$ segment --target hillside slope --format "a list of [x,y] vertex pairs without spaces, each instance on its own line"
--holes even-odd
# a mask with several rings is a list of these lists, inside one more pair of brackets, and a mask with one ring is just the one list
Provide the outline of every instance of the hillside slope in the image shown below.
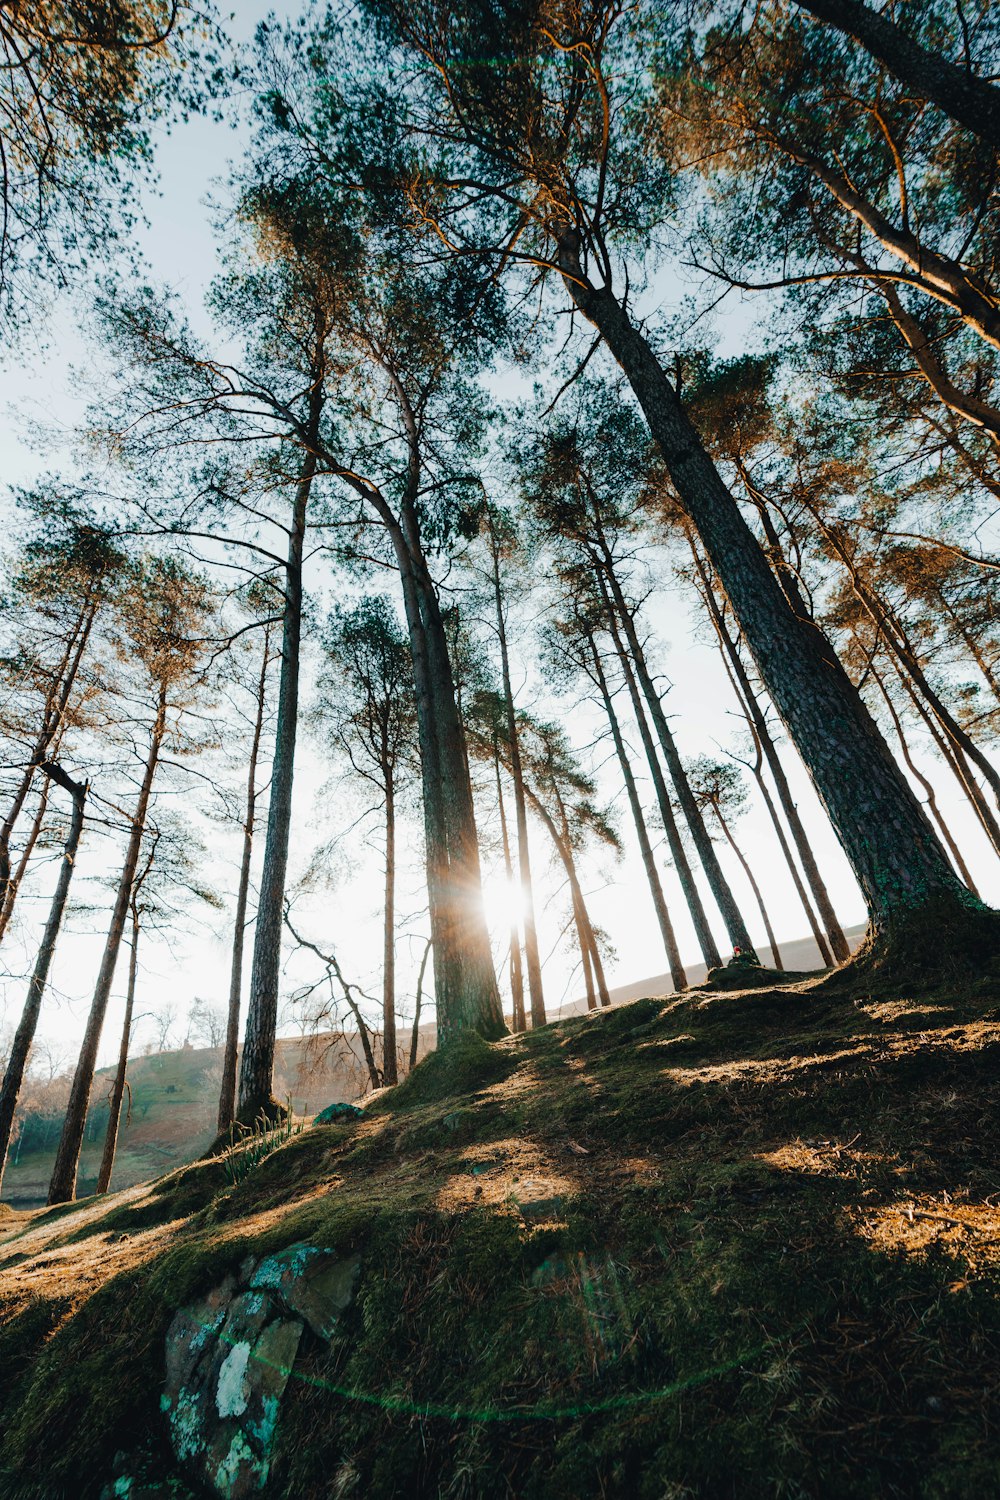
[[488,1046],[471,1037],[427,1059],[399,1089],[377,1096],[359,1118],[302,1131],[232,1184],[235,1165],[214,1159],[102,1201],[0,1220],[0,1491],[6,1500],[263,1494],[285,1500],[338,1496],[599,1497],[770,1496],[954,1497],[1000,1493],[1000,1207],[1000,1164],[995,1127],[1000,1096],[1000,988],[984,978],[977,994],[862,1004],[798,989],[646,999]]
[[[121,1124],[113,1187],[127,1188],[196,1159],[214,1139],[222,1059],[221,1048],[185,1048],[133,1058],[128,1068],[132,1108]],[[289,1097],[297,1114],[315,1112],[328,1103],[356,1099],[368,1085],[362,1051],[356,1033],[320,1034],[305,1041],[295,1038],[278,1038],[275,1063],[275,1091],[281,1099]],[[5,1175],[3,1200],[17,1210],[44,1205],[62,1121],[61,1112],[33,1120],[12,1152]],[[93,1189],[101,1159],[112,1070],[105,1067],[95,1079],[82,1156],[79,1181],[81,1196]],[[617,1004],[645,996],[670,994],[674,988],[669,974],[661,974],[612,989],[611,1002]],[[808,970],[820,967],[821,957],[813,938],[787,942],[781,952],[788,969]],[[586,1013],[586,1001],[579,997],[553,1008],[553,1020]],[[419,1056],[423,1057],[435,1045],[435,1028],[432,1021],[420,1027]],[[858,946],[865,931],[864,925],[846,930],[852,949]],[[704,982],[706,971],[703,963],[689,968],[691,984]],[[761,950],[762,963],[770,962],[770,949]]]

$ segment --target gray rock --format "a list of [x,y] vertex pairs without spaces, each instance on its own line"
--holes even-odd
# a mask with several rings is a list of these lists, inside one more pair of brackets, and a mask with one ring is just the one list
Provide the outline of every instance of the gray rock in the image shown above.
[[351,1303],[360,1267],[359,1257],[337,1260],[330,1252],[310,1246],[293,1246],[261,1262],[250,1279],[251,1288],[265,1288],[280,1299],[289,1312],[305,1321],[319,1338],[330,1340],[341,1314]]
[[258,1262],[244,1262],[240,1269],[240,1283],[231,1275],[205,1297],[177,1312],[167,1333],[165,1389],[161,1399],[176,1456],[208,1489],[228,1500],[245,1500],[262,1492],[267,1483],[282,1398],[293,1369],[305,1325],[321,1338],[328,1339],[353,1297],[360,1264],[356,1257],[345,1260],[317,1247],[296,1245]]

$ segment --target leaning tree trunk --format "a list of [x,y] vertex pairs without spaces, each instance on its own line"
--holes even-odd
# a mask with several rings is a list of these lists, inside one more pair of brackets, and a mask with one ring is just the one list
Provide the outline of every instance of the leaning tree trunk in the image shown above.
[[[47,778],[40,790],[34,816],[26,839],[21,851],[16,868],[9,876],[6,894],[0,914],[0,939],[8,926],[15,902],[42,829],[47,811],[50,782]],[[53,745],[52,756],[58,754],[58,749]]]
[[863,956],[868,963],[896,963],[895,977],[943,963],[979,964],[1000,946],[1000,932],[993,916],[959,881],[927,817],[833,649],[817,627],[795,616],[766,558],[649,345],[609,289],[592,287],[580,264],[580,235],[573,229],[563,236],[559,253],[569,293],[583,314],[597,327],[629,381],[660,450],[682,506],[697,531],[731,603],[762,678],[810,774],[869,905],[870,925]]
[[883,678],[874,664],[874,653],[866,652],[868,669],[877,686],[884,701],[897,736],[903,761],[924,792],[927,805],[951,854],[959,875],[975,896],[980,895],[962,854],[939,807],[933,784],[918,768],[913,759],[904,731],[901,719]]
[[138,910],[134,894],[132,905],[132,929],[125,1011],[118,1060],[109,1101],[109,1117],[96,1189],[97,1194],[104,1194],[109,1190],[116,1154],[122,1106],[126,1085],[137,974],[137,961],[140,926]]
[[71,1087],[65,1120],[50,1182],[48,1199],[49,1205],[72,1201],[75,1195],[76,1182],[100,1040],[138,863],[152,786],[166,729],[167,688],[165,683],[160,686],[159,699],[143,779],[132,820],[132,825],[104,951],[77,1065]]
[[[259,1118],[276,1119],[283,1113],[283,1106],[273,1097],[273,1075],[277,1022],[285,887],[290,837],[295,748],[297,733],[302,612],[302,565],[308,503],[317,465],[314,453],[307,451],[296,491],[289,535],[285,575],[281,662],[268,817],[255,928],[248,1009],[239,1079],[238,1120],[249,1127]],[[323,398],[317,386],[310,425],[317,427]]]
[[884,12],[874,10],[860,0],[798,0],[800,7],[850,37],[879,62],[909,91],[934,104],[947,115],[994,149],[1000,150],[1000,92],[993,83],[944,58],[939,51],[928,48],[910,36]]
[[672,981],[677,990],[686,989],[688,981],[680,956],[651,846],[635,781],[596,643],[590,638],[589,643],[594,669],[594,680],[598,687],[607,717],[632,813],[641,855],[666,952]]
[[419,1046],[419,1030],[422,1004],[423,986],[427,962],[432,948],[432,941],[427,939],[419,968],[416,988],[414,1017],[411,1035],[411,1042],[409,1060],[409,1072],[416,1066]]
[[[519,927],[516,916],[512,916],[510,924],[510,938],[509,961],[512,1002],[512,1020],[514,1033],[523,1032],[527,1027],[524,1003],[523,977],[521,959]],[[509,888],[513,890],[514,876],[506,814],[503,797],[500,758],[497,744],[494,740],[494,760],[497,786],[498,808],[505,872]]]
[[0,1186],[1,1190],[15,1113],[34,1037],[49,970],[66,906],[83,825],[88,785],[75,783],[53,764],[42,762],[48,776],[70,791],[72,798],[72,816],[63,849],[59,875],[29,986],[25,1005],[14,1038],[0,1093]]
[[248,769],[241,864],[234,921],[227,1023],[216,1130],[221,1134],[227,1132],[235,1119],[239,1030],[246,920],[256,817],[257,788],[256,779],[266,700],[266,676],[269,663],[270,627],[265,627],[261,669],[258,684],[254,725]]
[[[898,662],[903,666],[954,748],[978,767],[1000,805],[1000,774],[959,723],[930,683],[920,663],[918,655],[900,618],[863,577],[837,529],[827,526],[813,510],[826,537],[845,566],[854,593]],[[970,794],[977,795],[970,780]]]
[[532,1028],[544,1025],[546,1020],[530,861],[525,790],[515,707],[512,687],[503,600],[501,590],[498,558],[494,555],[494,584],[498,639],[500,647],[502,684],[506,710],[517,829],[519,875],[523,908],[524,945],[528,982]]
[[566,810],[557,788],[553,787],[562,822],[562,833],[557,827],[549,812],[540,799],[526,783],[526,793],[551,838],[564,867],[570,887],[575,912],[579,914],[583,942],[589,954],[601,1006],[611,1005],[599,948],[587,908],[575,863]]
[[383,1052],[382,1081],[385,1086],[395,1085],[398,1081],[395,1003],[395,790],[391,768],[387,764],[383,767],[385,778],[385,840],[383,978]]
[[680,834],[642,702],[629,654],[620,636],[610,603],[605,597],[608,609],[608,624],[632,703],[633,714],[637,724],[653,782],[661,818],[676,872],[690,913],[704,961],[708,970],[721,966],[723,961],[715,941]]
[[412,656],[425,811],[426,852],[439,1044],[464,1030],[474,1030],[489,1041],[507,1034],[497,983],[483,904],[477,829],[464,730],[458,708],[445,628],[419,528],[418,501],[422,464],[419,424],[402,381],[390,363],[376,356],[394,391],[407,435],[409,452],[406,477],[397,514],[374,486],[364,484],[361,491],[387,529],[400,572]]
[[445,629],[433,583],[421,551],[416,572],[426,639],[442,778],[441,797],[448,842],[449,914],[452,926],[454,961],[451,987],[444,1009],[438,1008],[438,1035],[440,1043],[459,1031],[472,1028],[491,1041],[506,1034],[483,903],[478,838],[464,731],[458,710]]
[[604,571],[653,720],[675,791],[708,882],[734,949],[749,957],[755,957],[755,947],[733,893],[722,869],[663,710],[661,699],[647,665],[632,613],[611,563],[610,557],[606,557]]
[[594,976],[590,948],[585,931],[583,915],[575,898],[575,893],[571,892],[574,924],[576,931],[584,982],[586,1001],[588,1011],[596,1010],[598,1004],[594,981]]
[[[814,931],[822,956],[827,963],[846,961],[850,956],[850,947],[834,909],[809,839],[801,820],[779,755],[745,668],[736,643],[731,637],[708,575],[691,535],[688,539],[702,586],[702,592],[711,617],[721,649],[734,677],[737,694],[768,763],[787,822],[829,942],[829,951],[821,934]],[[793,864],[789,861],[793,876],[808,916],[812,915]]]
[[28,762],[16,787],[12,801],[0,826],[0,941],[7,929],[17,892],[10,870],[10,839],[31,786],[36,769],[55,754],[56,739],[62,727],[66,710],[92,630],[97,611],[97,603],[91,597],[83,605],[59,664],[53,689],[46,701],[40,728]]
[[758,905],[772,955],[773,967],[780,971],[784,966],[770,919],[760,888],[750,865],[736,841],[728,824],[719,807],[713,803],[713,810],[724,835],[744,871]]

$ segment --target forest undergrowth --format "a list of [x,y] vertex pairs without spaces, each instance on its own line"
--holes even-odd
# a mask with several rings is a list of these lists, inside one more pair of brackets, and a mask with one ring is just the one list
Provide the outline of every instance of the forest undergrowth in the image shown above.
[[332,1342],[303,1342],[282,1406],[268,1495],[299,1500],[337,1495],[516,1496],[965,1496],[1000,1492],[997,1424],[1000,1417],[1000,1173],[995,1126],[1000,1100],[1000,983],[988,975],[959,989],[894,999],[810,991],[810,984],[644,1000],[489,1044],[468,1033],[428,1058],[396,1089],[377,1095],[357,1121],[303,1130],[234,1185],[217,1157],[119,1194],[0,1220],[0,1491],[11,1500],[98,1496],[125,1452],[167,1496],[197,1495],[173,1459],[160,1413],[166,1329],[176,1308],[209,1290],[244,1259],[302,1241],[361,1257],[357,1294]]

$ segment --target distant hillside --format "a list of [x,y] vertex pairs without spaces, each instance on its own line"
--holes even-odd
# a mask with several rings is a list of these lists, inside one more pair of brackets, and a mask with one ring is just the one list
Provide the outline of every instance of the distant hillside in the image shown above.
[[[113,1183],[115,1190],[127,1188],[198,1158],[214,1138],[222,1049],[188,1048],[136,1058],[128,1070],[132,1094],[131,1118],[121,1129]],[[310,1040],[278,1039],[275,1090],[279,1097],[290,1097],[296,1114],[311,1115],[334,1101],[354,1100],[366,1090],[367,1077],[356,1034],[342,1036],[323,1035]],[[61,1114],[30,1117],[14,1150],[4,1180],[4,1202],[23,1210],[44,1203],[62,1121]],[[102,1152],[112,1069],[97,1074],[88,1121],[78,1191],[81,1198],[93,1190]],[[669,974],[659,974],[611,990],[613,1004],[673,993]],[[786,968],[799,971],[820,967],[820,955],[812,938],[785,943],[780,951]],[[580,997],[552,1010],[553,1021],[584,1013],[587,1004]],[[431,1022],[420,1029],[420,1057],[434,1046],[435,1028]],[[689,980],[696,985],[706,977],[704,964],[688,967]],[[852,949],[859,945],[865,929],[861,926],[846,930]],[[761,949],[761,960],[768,964],[771,951]]]
[[[818,947],[811,936],[780,944],[780,952],[784,968],[790,971],[806,971],[823,967]],[[673,994],[673,984],[668,972],[612,989],[609,994],[614,1004],[654,995]],[[866,923],[844,929],[852,953],[859,947],[866,930]],[[687,965],[686,970],[690,984],[696,987],[706,979],[707,970],[703,963]],[[774,961],[769,947],[760,947],[759,952],[760,961],[766,966]],[[586,1008],[575,1002],[562,1008],[560,1015],[575,1014]]]
[[[222,1058],[221,1048],[187,1048],[139,1057],[130,1063],[131,1115],[120,1131],[113,1186],[116,1190],[158,1176],[198,1157],[214,1138]],[[305,1042],[296,1038],[278,1040],[274,1090],[280,1098],[290,1097],[296,1114],[313,1115],[331,1102],[355,1099],[365,1090],[366,1075],[357,1037],[321,1036]],[[28,1117],[21,1137],[13,1149],[4,1180],[3,1200],[16,1208],[29,1208],[44,1203],[62,1121],[61,1114]],[[101,1158],[107,1119],[107,1097],[114,1069],[102,1069],[96,1077],[86,1131],[78,1189],[81,1198],[93,1190]],[[422,1028],[420,1055],[433,1046],[433,1027]]]

